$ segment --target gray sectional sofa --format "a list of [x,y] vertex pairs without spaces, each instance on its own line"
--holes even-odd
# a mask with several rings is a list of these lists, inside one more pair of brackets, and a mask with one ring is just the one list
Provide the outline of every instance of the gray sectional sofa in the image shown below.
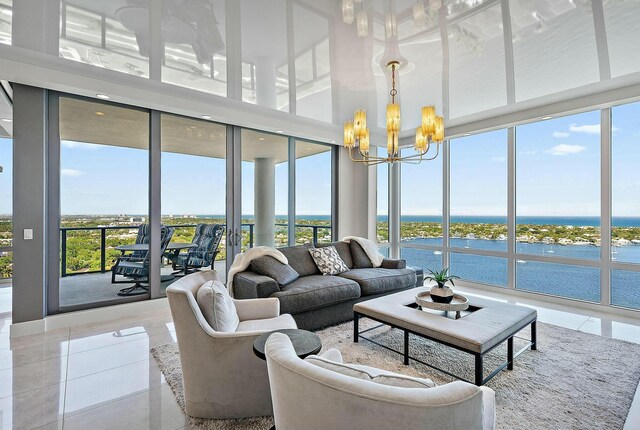
[[[280,300],[281,313],[290,313],[294,318],[299,328],[313,330],[350,320],[353,316],[353,305],[358,302],[422,285],[423,274],[421,269],[407,267],[404,260],[385,259],[380,268],[374,268],[365,252],[357,242],[337,242],[315,245],[321,247],[333,245],[350,270],[335,276],[322,276],[308,250],[314,245],[308,244],[278,249],[287,257],[290,269],[271,257],[261,257],[262,261],[253,261],[248,270],[234,275],[234,294],[236,299],[276,297]],[[279,278],[281,285],[274,278]]]

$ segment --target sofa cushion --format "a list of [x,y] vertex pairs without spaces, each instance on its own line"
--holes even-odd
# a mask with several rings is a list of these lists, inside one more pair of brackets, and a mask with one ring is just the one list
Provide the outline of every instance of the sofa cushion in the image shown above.
[[339,255],[335,247],[331,246],[308,249],[316,265],[323,275],[336,275],[348,271],[349,269]]
[[360,286],[362,290],[362,295],[365,296],[387,292],[398,290],[415,286],[416,280],[416,275],[414,271],[410,269],[395,269],[370,268],[366,269],[353,269],[338,276],[356,281]]
[[348,376],[372,382],[383,385],[407,388],[433,388],[435,385],[432,380],[412,377],[382,370],[366,366],[347,364],[332,361],[325,358],[326,357],[312,355],[306,358],[305,361],[328,370]]
[[357,282],[347,279],[335,276],[312,275],[299,278],[271,296],[280,299],[280,305],[281,313],[289,313],[294,314],[317,308],[321,308],[358,298],[361,294],[361,289]]
[[351,255],[350,244],[346,242],[342,241],[336,241],[338,242],[324,243],[319,243],[315,245],[316,248],[320,248],[330,246],[334,246],[342,259],[349,269],[353,269],[353,260]]
[[320,272],[315,263],[308,250],[313,247],[311,243],[290,247],[278,248],[285,256],[288,260],[289,264],[299,275],[301,277],[320,274]]
[[205,318],[209,324],[214,330],[222,332],[235,332],[240,322],[235,305],[226,288],[219,280],[210,280],[201,286],[198,290],[196,296],[196,300]]
[[370,259],[360,244],[354,240],[351,240],[349,244],[352,257],[353,261],[353,268],[373,268],[373,264],[372,264]]
[[286,285],[298,279],[299,275],[290,265],[281,263],[281,262],[270,256],[264,256],[256,259],[252,260],[249,267],[251,271],[272,278],[280,285]]

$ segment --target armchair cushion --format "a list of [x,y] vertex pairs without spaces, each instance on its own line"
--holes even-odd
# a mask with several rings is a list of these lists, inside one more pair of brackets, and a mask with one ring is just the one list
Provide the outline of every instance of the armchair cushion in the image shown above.
[[233,300],[240,320],[241,321],[271,318],[278,317],[280,314],[280,301],[276,298],[263,298],[259,299],[255,299]]
[[358,365],[345,364],[341,362],[332,361],[328,356],[317,356],[313,355],[306,358],[305,360],[315,365],[334,372],[383,385],[390,386],[408,388],[432,388],[436,386],[430,379],[426,379],[411,377],[366,366]]
[[262,331],[271,331],[285,329],[296,329],[297,326],[293,317],[289,314],[284,314],[279,316],[272,318],[241,321],[238,326],[236,331],[239,332]]
[[235,332],[240,322],[238,314],[233,300],[230,296],[225,286],[219,280],[209,280],[198,289],[196,297],[197,302],[205,318],[209,324],[214,330],[222,332]]
[[299,275],[290,265],[281,263],[281,262],[270,256],[263,256],[251,261],[250,266],[250,270],[261,275],[267,276],[275,280],[280,285],[286,285],[298,279]]

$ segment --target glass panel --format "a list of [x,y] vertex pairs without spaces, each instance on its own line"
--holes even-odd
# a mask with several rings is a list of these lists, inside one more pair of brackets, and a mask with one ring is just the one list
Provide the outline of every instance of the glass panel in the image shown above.
[[197,248],[178,248],[191,242],[195,239],[195,228],[197,224],[219,225],[223,230],[226,222],[226,126],[201,120],[196,120],[162,113],[161,120],[162,151],[161,160],[162,182],[161,180],[162,224],[176,228],[171,240],[171,249],[166,252],[162,272],[161,292],[175,280],[174,275],[177,270],[187,271],[212,267],[213,259],[220,261],[225,259],[225,235],[223,231],[218,247],[207,248],[207,245],[216,238],[205,238],[205,245]]
[[611,304],[614,305],[629,308],[640,309],[640,272],[623,270],[611,270]]
[[288,137],[244,129],[241,131],[242,157],[242,250],[255,246],[274,246],[279,247],[288,246]]
[[521,260],[516,261],[516,288],[523,290],[594,302],[600,302],[600,270],[595,268],[553,263],[546,263]]
[[295,144],[296,156],[295,180],[296,200],[296,226],[295,243],[300,244],[311,242],[331,242],[331,220],[332,198],[331,193],[332,171],[331,146],[297,140]]
[[[117,246],[136,243],[140,226],[148,222],[149,131],[149,116],[147,112],[113,105],[69,98],[60,98],[60,143],[61,274],[59,293],[60,308],[76,305],[96,304],[101,302],[127,299],[118,295],[118,290],[144,284],[148,275],[147,251],[141,249],[135,254],[119,250]],[[121,267],[116,278],[117,283],[112,283],[110,268],[126,260],[140,265],[140,269],[128,271]],[[143,297],[148,297],[148,292],[139,288],[133,293],[143,293]],[[129,255],[124,259],[118,259],[123,254]]]
[[635,103],[612,108],[612,197],[612,260],[624,262],[640,263],[640,172],[637,167],[640,162],[640,152],[637,147],[640,142],[640,125],[638,121],[640,114],[640,103]]
[[607,44],[609,51],[609,57],[611,68],[611,73],[613,77],[619,76],[640,71],[640,27],[637,22],[640,22],[640,2],[636,0],[630,1],[603,1],[604,10]]
[[[441,247],[443,234],[442,225],[442,154],[437,159],[430,161],[423,161],[419,164],[411,164],[405,163],[401,165],[401,241],[406,242],[424,244]],[[402,156],[415,155],[414,149],[402,150]],[[433,147],[430,151],[434,151]]]
[[11,45],[12,41],[12,0],[0,0],[0,43],[5,44]]
[[[288,112],[288,77],[282,69],[278,70],[282,64],[286,64],[288,59],[287,45],[286,0],[275,0],[267,2],[256,0],[242,0],[241,9],[242,77],[242,101]],[[283,105],[278,105],[278,100],[287,102]]]
[[380,247],[378,248],[380,252],[385,258],[389,258],[389,247]]
[[226,78],[225,7],[224,1],[208,2],[196,2],[190,1],[183,5],[188,11],[198,17],[197,22],[189,23],[182,20],[174,23],[175,28],[180,28],[180,34],[176,34],[173,39],[166,40],[164,46],[164,59],[162,69],[162,81],[191,89],[227,97]]
[[503,287],[507,287],[507,259],[503,258],[457,253],[450,253],[450,273],[457,276],[465,280]]
[[462,21],[448,26],[450,57],[450,117],[454,118],[486,110],[506,104],[506,77],[501,8],[498,4],[481,12],[471,15]]
[[576,2],[556,2],[552,5],[531,1],[512,1],[510,5],[514,57],[516,100],[519,101],[554,93],[599,81],[599,70],[591,2],[586,1]]
[[442,266],[442,251],[411,248],[401,248],[401,259],[405,259],[408,266],[418,267],[423,269],[426,273],[429,270],[441,270]]
[[[2,168],[0,175],[0,278],[12,278],[12,254],[11,250],[12,242],[12,209],[13,147],[11,138],[0,137],[0,165]],[[4,125],[10,130],[12,129],[8,125],[12,123],[0,121],[0,136],[4,135],[6,132]],[[11,303],[9,300],[9,308]]]
[[491,132],[455,139],[450,142],[450,177],[451,213],[450,234],[452,247],[487,249],[497,251],[507,251],[507,228],[506,224],[507,208],[507,130],[498,130]]
[[519,126],[516,130],[517,194],[516,202],[517,226],[516,251],[522,253],[559,256],[584,259],[600,259],[600,112],[596,111]]
[[65,3],[60,38],[60,56],[67,59],[147,78],[149,77],[149,53],[150,45],[148,23],[149,9],[141,6],[128,6],[120,8],[104,8],[97,4],[89,8],[85,7],[71,6]]
[[[389,232],[388,217],[388,185],[389,181],[388,174],[389,168],[388,164],[384,163],[377,166],[377,221],[376,225],[377,231],[377,240],[381,243],[388,243]],[[377,147],[377,152],[378,156],[386,156],[386,148]]]

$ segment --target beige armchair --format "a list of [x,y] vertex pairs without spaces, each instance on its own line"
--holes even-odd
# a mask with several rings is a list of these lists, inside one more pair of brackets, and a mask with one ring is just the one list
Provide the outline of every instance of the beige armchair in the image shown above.
[[[271,388],[276,428],[280,430],[314,430],[348,428],[352,430],[395,429],[411,429],[492,430],[495,426],[495,393],[489,388],[458,381],[432,388],[406,388],[376,383],[329,370],[298,358],[288,337],[275,332],[267,341],[265,348]],[[342,360],[337,353],[331,360]]]
[[259,299],[234,301],[240,321],[237,332],[218,332],[212,329],[203,315],[196,301],[197,290],[207,281],[219,278],[214,270],[186,275],[167,288],[167,294],[175,326],[182,368],[186,413],[194,417],[222,419],[272,415],[272,407],[266,363],[254,355],[253,344],[256,337],[267,331],[278,329],[297,328],[291,315],[279,315],[279,299]]

